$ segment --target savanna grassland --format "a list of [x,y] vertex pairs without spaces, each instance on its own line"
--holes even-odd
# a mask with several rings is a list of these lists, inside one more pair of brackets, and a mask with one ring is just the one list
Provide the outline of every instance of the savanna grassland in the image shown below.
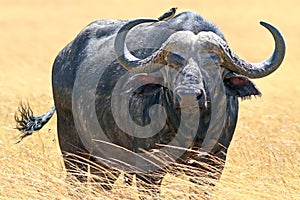
[[[211,199],[277,199],[300,199],[300,69],[299,65],[300,47],[299,39],[300,31],[300,3],[296,0],[275,1],[265,0],[242,1],[238,0],[223,1],[219,0],[206,1],[194,0],[167,0],[161,1],[113,0],[109,1],[97,0],[52,1],[32,0],[21,1],[13,0],[0,0],[0,166],[0,199],[137,199],[136,187],[126,187],[122,182],[122,176],[109,194],[91,183],[80,183],[75,180],[67,180],[59,150],[56,133],[56,116],[40,131],[16,144],[18,133],[15,129],[14,114],[21,100],[29,101],[35,113],[39,115],[50,109],[53,104],[51,82],[51,67],[57,53],[78,34],[80,30],[92,21],[99,19],[129,19],[141,17],[157,17],[173,6],[179,6],[178,12],[192,10],[201,14],[221,28],[231,48],[243,58],[252,62],[258,62],[266,58],[272,53],[274,45],[270,33],[259,25],[259,21],[264,20],[277,26],[286,39],[287,50],[285,59],[281,67],[273,74],[263,79],[254,81],[263,94],[261,98],[241,101],[238,125],[229,150],[224,172],[220,181],[214,189],[208,188]],[[174,177],[168,174],[163,182],[162,199],[189,199],[189,193],[192,199],[201,199],[201,196],[189,191],[189,187],[194,187],[183,177]],[[206,191],[203,186],[195,189]]]

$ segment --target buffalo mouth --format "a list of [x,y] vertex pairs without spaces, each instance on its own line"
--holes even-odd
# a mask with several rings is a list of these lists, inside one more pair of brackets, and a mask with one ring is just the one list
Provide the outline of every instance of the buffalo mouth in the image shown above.
[[208,108],[208,104],[210,103],[209,99],[209,95],[207,94],[207,90],[192,86],[184,86],[182,85],[177,87],[174,91],[175,95],[175,108],[177,109],[181,109],[182,111],[186,111],[193,112],[195,108],[199,108],[201,110],[205,110]]

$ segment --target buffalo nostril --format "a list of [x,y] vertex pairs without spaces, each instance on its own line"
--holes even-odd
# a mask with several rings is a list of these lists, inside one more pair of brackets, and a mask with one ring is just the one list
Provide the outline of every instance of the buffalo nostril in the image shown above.
[[203,96],[201,92],[199,95],[198,93],[196,97],[197,101],[201,100],[202,95]]
[[196,96],[196,97],[199,107],[204,109],[207,108],[207,101],[205,93],[201,93]]

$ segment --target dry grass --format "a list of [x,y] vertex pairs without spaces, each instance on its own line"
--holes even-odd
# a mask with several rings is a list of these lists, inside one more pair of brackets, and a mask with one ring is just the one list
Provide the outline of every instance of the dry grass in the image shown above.
[[[274,24],[282,31],[287,43],[287,56],[282,66],[275,74],[261,80],[255,80],[263,94],[262,98],[249,100],[241,102],[240,116],[236,132],[229,150],[227,163],[221,180],[214,189],[197,187],[189,183],[186,177],[174,177],[168,174],[163,182],[162,193],[163,199],[188,199],[189,194],[196,199],[202,198],[195,193],[202,190],[209,191],[213,199],[300,199],[300,128],[299,119],[300,115],[299,56],[299,42],[300,28],[299,1],[289,0],[279,2],[268,0],[263,1],[255,0],[250,3],[235,0],[195,1],[153,1],[144,2],[132,0],[122,2],[118,0],[106,1],[47,1],[29,0],[25,2],[6,0],[1,0],[0,5],[0,67],[1,71],[0,76],[0,160],[0,199],[137,199],[136,187],[125,187],[121,177],[109,194],[91,182],[83,184],[71,179],[66,180],[61,158],[59,154],[56,135],[56,121],[55,116],[43,130],[28,138],[18,145],[15,144],[18,133],[14,128],[14,113],[20,100],[28,99],[35,112],[39,114],[45,112],[52,106],[51,83],[51,65],[58,51],[63,47],[88,23],[97,19],[115,18],[126,19],[138,17],[156,17],[173,5],[179,6],[179,12],[191,9],[201,14],[221,27],[230,45],[241,57],[255,62],[263,59],[271,53],[273,42],[267,31],[257,24],[263,19]],[[194,190],[189,191],[190,185]]]

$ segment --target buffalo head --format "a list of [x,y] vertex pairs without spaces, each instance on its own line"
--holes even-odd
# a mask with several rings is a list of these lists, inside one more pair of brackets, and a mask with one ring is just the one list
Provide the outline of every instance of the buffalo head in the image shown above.
[[[139,79],[152,81],[157,79],[157,81],[164,81],[164,84],[173,89],[177,97],[176,99],[183,102],[185,106],[191,105],[197,102],[201,108],[206,108],[210,100],[207,88],[208,82],[213,81],[212,74],[219,74],[225,85],[227,94],[235,95],[241,97],[248,97],[252,95],[260,95],[260,92],[248,78],[262,78],[274,72],[280,65],[284,57],[285,51],[285,45],[284,40],[279,31],[271,25],[265,22],[261,22],[261,25],[268,29],[273,35],[275,42],[275,49],[271,57],[264,61],[259,63],[250,63],[240,58],[233,52],[225,41],[215,33],[207,31],[202,31],[196,35],[189,31],[180,31],[173,34],[164,42],[160,48],[151,55],[144,59],[140,59],[133,56],[127,48],[125,42],[126,37],[130,29],[142,23],[151,22],[156,22],[156,19],[137,19],[129,22],[122,27],[117,34],[114,47],[117,58],[120,64],[128,71],[135,74],[143,74]],[[208,67],[217,66],[212,73]],[[178,73],[169,73],[170,69],[174,69]],[[155,73],[155,77],[150,75]],[[148,72],[148,76],[144,75]],[[156,72],[161,71],[161,73]]]

